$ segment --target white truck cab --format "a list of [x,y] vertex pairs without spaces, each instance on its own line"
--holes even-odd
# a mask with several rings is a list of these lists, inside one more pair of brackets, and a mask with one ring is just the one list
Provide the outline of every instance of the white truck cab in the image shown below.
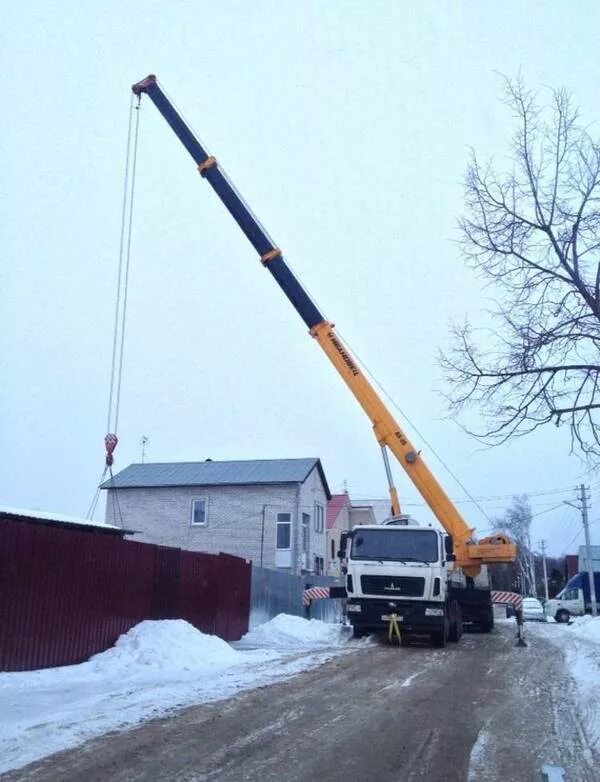
[[355,637],[387,628],[391,613],[395,613],[402,631],[412,634],[428,634],[438,646],[449,640],[458,640],[462,632],[459,604],[449,596],[449,571],[453,564],[452,541],[444,532],[432,527],[423,527],[409,517],[393,517],[381,525],[367,525],[355,527],[347,536],[346,567],[347,614],[353,627]]

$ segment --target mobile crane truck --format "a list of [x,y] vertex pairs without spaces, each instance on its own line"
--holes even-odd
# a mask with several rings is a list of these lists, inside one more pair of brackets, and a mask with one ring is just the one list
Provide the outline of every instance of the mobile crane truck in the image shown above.
[[[201,176],[206,179],[257,252],[263,265],[272,275],[369,418],[382,452],[390,493],[392,516],[384,525],[358,527],[347,533],[346,581],[347,613],[356,635],[388,627],[391,616],[405,639],[407,633],[426,633],[438,646],[460,638],[464,621],[471,622],[487,632],[493,627],[491,592],[486,570],[486,563],[508,563],[516,559],[516,545],[500,533],[476,542],[469,527],[368,380],[331,323],[326,320],[287,265],[281,251],[258,221],[222,170],[215,157],[206,152],[160,87],[154,74],[133,85],[132,90],[140,101],[144,93],[150,98],[191,156]],[[389,463],[388,449],[392,452],[445,531],[419,525],[402,515]]]

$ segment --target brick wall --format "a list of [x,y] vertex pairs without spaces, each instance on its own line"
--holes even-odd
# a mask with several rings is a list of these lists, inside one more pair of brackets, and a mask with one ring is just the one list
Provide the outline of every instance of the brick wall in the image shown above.
[[[314,566],[314,556],[325,556],[325,535],[314,533],[314,502],[326,505],[325,494],[316,468],[311,473],[298,492],[297,484],[241,486],[148,488],[107,490],[106,521],[136,531],[134,540],[211,553],[224,552],[249,559],[260,565],[261,546],[262,506],[266,505],[263,550],[263,567],[275,568],[276,520],[277,512],[290,512],[294,521],[298,504],[298,519],[293,532],[292,550],[297,559],[301,548],[301,516],[303,511],[311,514],[311,534],[310,567]],[[207,502],[207,526],[191,525],[191,504],[193,498],[204,498]]]

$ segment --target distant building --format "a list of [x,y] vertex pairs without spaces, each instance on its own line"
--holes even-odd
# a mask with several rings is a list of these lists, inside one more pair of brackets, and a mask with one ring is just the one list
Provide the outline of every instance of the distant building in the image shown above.
[[318,458],[236,461],[213,461],[178,463],[154,463],[132,464],[101,486],[107,491],[106,520],[135,531],[135,540],[210,553],[224,552],[253,560],[253,564],[294,573],[325,573],[326,551],[325,509],[331,496],[321,463]]
[[372,505],[353,505],[347,492],[332,496],[327,506],[327,575],[340,576],[340,565],[337,555],[340,545],[341,532],[350,530],[353,526],[368,524],[376,524],[377,520]]
[[587,562],[587,550],[585,545],[579,546],[578,561],[579,572],[586,572],[589,566],[592,572],[600,572],[600,546],[596,545],[590,545],[591,564]]

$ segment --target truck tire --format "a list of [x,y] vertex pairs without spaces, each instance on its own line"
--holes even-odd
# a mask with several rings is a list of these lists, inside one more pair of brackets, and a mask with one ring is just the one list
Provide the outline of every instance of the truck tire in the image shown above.
[[555,618],[556,622],[561,623],[568,623],[570,619],[570,614],[568,610],[564,609],[561,609],[556,613]]
[[463,634],[462,613],[460,607],[461,606],[457,606],[455,612],[454,618],[450,625],[448,640],[452,642],[458,642]]
[[363,628],[353,625],[352,630],[352,637],[355,639],[359,639],[369,634],[367,630]]
[[489,633],[493,630],[494,626],[494,621],[493,608],[490,606],[488,614],[487,619],[479,625],[481,632],[485,633]]
[[432,643],[434,647],[439,648],[444,648],[448,639],[449,635],[449,624],[447,619],[445,619],[443,629],[437,631],[431,634]]

